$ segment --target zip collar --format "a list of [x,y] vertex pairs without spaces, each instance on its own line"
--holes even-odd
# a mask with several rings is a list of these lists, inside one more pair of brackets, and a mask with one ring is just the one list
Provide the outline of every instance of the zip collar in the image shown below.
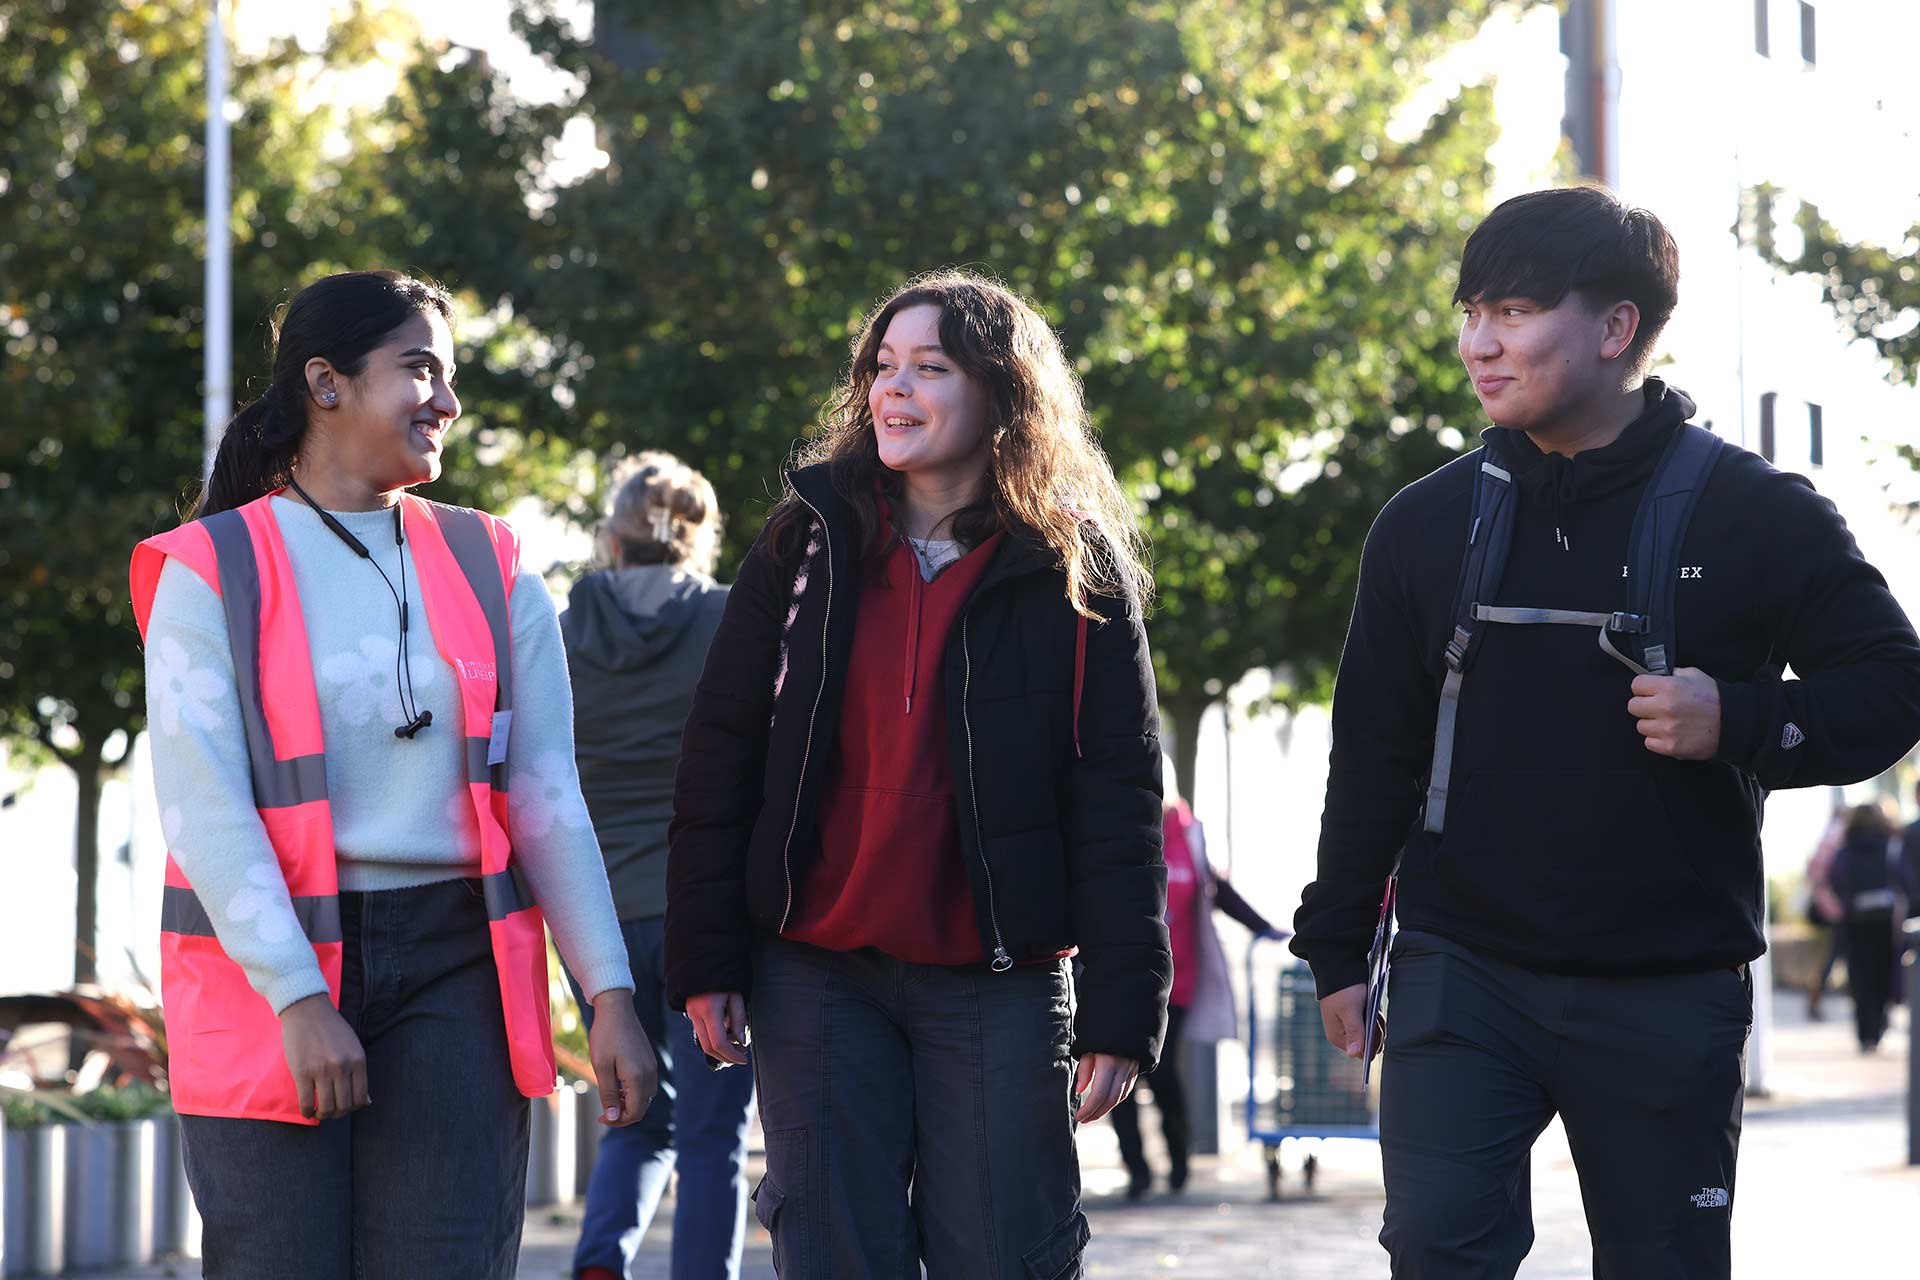
[[[784,476],[794,490],[839,537],[838,545],[851,547],[849,536],[857,521],[853,509],[834,484],[830,463],[818,463],[806,467],[788,470]],[[1010,579],[1032,573],[1058,569],[1058,562],[1049,549],[1028,534],[1008,529],[994,558],[970,597],[970,602],[984,592]]]

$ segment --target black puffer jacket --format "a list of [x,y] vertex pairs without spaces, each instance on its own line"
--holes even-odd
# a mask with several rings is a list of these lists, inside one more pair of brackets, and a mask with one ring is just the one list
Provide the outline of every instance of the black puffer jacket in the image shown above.
[[[1103,600],[1104,622],[1088,627],[1075,744],[1077,616],[1066,601],[1064,573],[1044,548],[1007,538],[963,609],[946,649],[942,679],[950,726],[958,823],[985,952],[1023,963],[1078,946],[1081,962],[1074,1053],[1118,1053],[1152,1067],[1159,1059],[1171,980],[1161,836],[1160,753],[1154,681],[1139,609]],[[670,829],[666,963],[669,1000],[676,1009],[695,993],[749,990],[751,939],[783,929],[808,866],[818,855],[817,808],[834,749],[859,596],[855,514],[819,466],[788,477],[817,519],[801,574],[778,566],[763,537],[742,562],[687,720]]]

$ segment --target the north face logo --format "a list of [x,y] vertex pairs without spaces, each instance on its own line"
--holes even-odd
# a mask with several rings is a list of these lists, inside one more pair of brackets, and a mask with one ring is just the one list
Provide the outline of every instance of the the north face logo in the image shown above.
[[1690,1201],[1698,1208],[1706,1209],[1725,1208],[1730,1204],[1730,1194],[1725,1188],[1715,1187],[1703,1187],[1700,1192],[1689,1197]]
[[1784,727],[1781,742],[1782,750],[1789,750],[1795,748],[1805,740],[1805,735],[1794,722],[1788,722]]

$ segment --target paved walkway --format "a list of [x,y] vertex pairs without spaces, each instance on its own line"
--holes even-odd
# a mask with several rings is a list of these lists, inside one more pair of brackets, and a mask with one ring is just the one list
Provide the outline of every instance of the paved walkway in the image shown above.
[[[1902,1013],[1878,1055],[1863,1058],[1854,1046],[1846,998],[1829,999],[1827,1022],[1808,1023],[1798,993],[1781,993],[1775,999],[1773,1097],[1748,1100],[1740,1161],[1740,1201],[1734,1215],[1735,1275],[1744,1280],[1804,1280],[1808,1277],[1897,1274],[1896,1251],[1913,1247],[1912,1225],[1920,1218],[1920,1169],[1905,1166],[1906,1019]],[[1268,1276],[1299,1280],[1362,1280],[1389,1274],[1376,1239],[1383,1201],[1377,1148],[1368,1142],[1320,1143],[1320,1175],[1307,1194],[1297,1173],[1302,1152],[1286,1151],[1282,1202],[1269,1204],[1258,1148],[1196,1162],[1193,1184],[1184,1198],[1162,1197],[1129,1204],[1110,1128],[1101,1124],[1083,1135],[1082,1156],[1092,1234],[1088,1273],[1101,1280],[1237,1280]],[[1534,1155],[1535,1249],[1520,1273],[1524,1280],[1569,1280],[1591,1276],[1590,1242],[1564,1134],[1556,1122],[1543,1137]],[[529,1280],[565,1277],[574,1223],[568,1216],[549,1214],[529,1228],[521,1275]],[[665,1206],[636,1276],[664,1278],[670,1204]],[[774,1276],[763,1230],[751,1226],[748,1280],[771,1280]]]
[[[1735,1275],[1744,1280],[1804,1280],[1808,1277],[1904,1274],[1914,1265],[1893,1260],[1915,1247],[1914,1225],[1920,1218],[1920,1170],[1904,1165],[1907,1032],[1903,1013],[1877,1056],[1863,1058],[1853,1046],[1846,999],[1831,999],[1827,1022],[1807,1023],[1801,998],[1786,992],[1775,998],[1774,1096],[1748,1102],[1735,1213]],[[1096,1280],[1246,1280],[1260,1276],[1298,1280],[1361,1280],[1387,1276],[1385,1257],[1375,1242],[1382,1202],[1377,1148],[1367,1143],[1331,1142],[1319,1146],[1320,1176],[1307,1194],[1298,1177],[1299,1150],[1284,1152],[1288,1170],[1281,1203],[1268,1203],[1258,1148],[1198,1161],[1188,1194],[1128,1204],[1110,1128],[1102,1124],[1083,1134],[1082,1155],[1092,1232],[1087,1269]],[[1572,1163],[1557,1123],[1544,1136],[1533,1158],[1537,1243],[1521,1275],[1526,1280],[1564,1280],[1590,1276],[1589,1244]],[[578,1213],[546,1210],[530,1213],[520,1275],[527,1280],[559,1280],[566,1272]],[[637,1277],[665,1280],[670,1200],[646,1245]],[[747,1280],[774,1278],[765,1233],[751,1227]],[[201,1275],[191,1263],[124,1274],[122,1278]]]

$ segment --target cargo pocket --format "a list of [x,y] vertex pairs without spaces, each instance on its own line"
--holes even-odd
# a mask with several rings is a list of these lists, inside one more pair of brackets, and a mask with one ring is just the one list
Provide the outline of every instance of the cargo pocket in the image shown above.
[[806,1129],[792,1129],[765,1134],[767,1170],[752,1195],[756,1219],[770,1235],[775,1273],[784,1280],[804,1280],[806,1273],[806,1215],[788,1208],[789,1197],[803,1201],[806,1182]]
[[1022,1256],[1030,1280],[1080,1280],[1085,1275],[1082,1265],[1083,1251],[1090,1238],[1090,1230],[1084,1213],[1077,1208],[1069,1217],[1052,1229],[1040,1243]]

